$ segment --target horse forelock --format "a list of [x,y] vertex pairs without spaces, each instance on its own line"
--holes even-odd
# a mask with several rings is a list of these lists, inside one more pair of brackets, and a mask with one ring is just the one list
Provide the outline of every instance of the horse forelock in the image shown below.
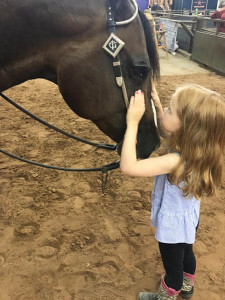
[[151,68],[152,76],[158,78],[160,75],[160,68],[158,55],[157,51],[152,27],[150,25],[148,20],[144,14],[144,13],[139,10],[139,17],[140,17],[144,32],[146,41],[147,49],[148,54]]

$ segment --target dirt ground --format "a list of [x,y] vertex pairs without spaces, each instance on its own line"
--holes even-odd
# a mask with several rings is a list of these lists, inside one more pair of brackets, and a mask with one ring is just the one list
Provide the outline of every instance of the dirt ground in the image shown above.
[[[156,290],[163,269],[153,229],[150,224],[150,196],[153,182],[152,178],[131,178],[124,175],[118,170],[110,171],[105,194],[101,190],[101,173],[79,173],[63,172],[30,166],[1,154],[0,173],[0,300],[135,300],[138,292],[144,290],[152,291]],[[0,147],[13,153],[39,162],[68,167],[90,167],[99,166],[118,159],[117,154],[100,150],[94,151],[93,147],[76,142],[54,132],[26,116],[5,102],[1,101],[0,111],[1,117]],[[200,224],[194,249],[197,259],[197,268],[195,294],[192,300],[225,300],[225,271],[224,260],[225,238],[225,177],[216,197],[202,201]],[[47,121],[67,131],[92,140],[111,143],[110,139],[105,136],[89,121],[77,117],[66,105],[59,94],[56,86],[44,80],[36,80],[24,83],[5,92],[17,102]],[[215,90],[225,95],[225,78],[211,73],[182,76],[163,76],[158,88],[163,104],[167,103],[176,86],[189,82],[194,82]]]

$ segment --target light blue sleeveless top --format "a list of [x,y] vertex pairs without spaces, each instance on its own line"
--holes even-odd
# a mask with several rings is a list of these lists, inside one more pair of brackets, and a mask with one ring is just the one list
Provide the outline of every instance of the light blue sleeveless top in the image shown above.
[[185,243],[192,244],[195,242],[196,228],[198,224],[199,220],[200,206],[200,200],[198,200],[194,197],[184,197],[181,189],[180,189],[175,185],[171,184],[168,180],[167,174],[155,176],[154,182],[154,186],[151,199],[152,204],[151,215],[151,221],[153,226],[156,227],[156,238],[159,242],[172,244],[179,243]]

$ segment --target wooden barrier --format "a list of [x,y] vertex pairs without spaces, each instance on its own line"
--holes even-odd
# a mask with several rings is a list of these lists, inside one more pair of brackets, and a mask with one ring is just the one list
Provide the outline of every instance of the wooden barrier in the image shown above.
[[151,14],[147,13],[146,16],[150,22],[151,22],[154,34],[157,51],[157,53],[159,49],[163,49],[165,50],[167,59],[169,59],[168,52],[167,42],[166,37],[166,31],[164,27],[164,24],[156,24],[154,19]]

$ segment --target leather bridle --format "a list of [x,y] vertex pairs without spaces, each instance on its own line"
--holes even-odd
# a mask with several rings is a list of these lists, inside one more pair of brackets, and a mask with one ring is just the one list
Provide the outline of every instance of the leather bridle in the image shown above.
[[110,34],[109,38],[107,40],[103,46],[106,52],[110,54],[113,58],[113,69],[116,80],[117,85],[122,89],[123,96],[126,107],[127,109],[129,105],[129,102],[126,87],[122,72],[120,58],[119,53],[125,44],[116,34],[116,26],[119,26],[128,24],[132,22],[136,17],[138,13],[138,6],[136,2],[136,0],[131,0],[134,5],[135,9],[135,11],[132,17],[124,21],[117,22],[114,20],[114,16],[110,0],[107,0],[106,12],[107,14],[107,27]]

